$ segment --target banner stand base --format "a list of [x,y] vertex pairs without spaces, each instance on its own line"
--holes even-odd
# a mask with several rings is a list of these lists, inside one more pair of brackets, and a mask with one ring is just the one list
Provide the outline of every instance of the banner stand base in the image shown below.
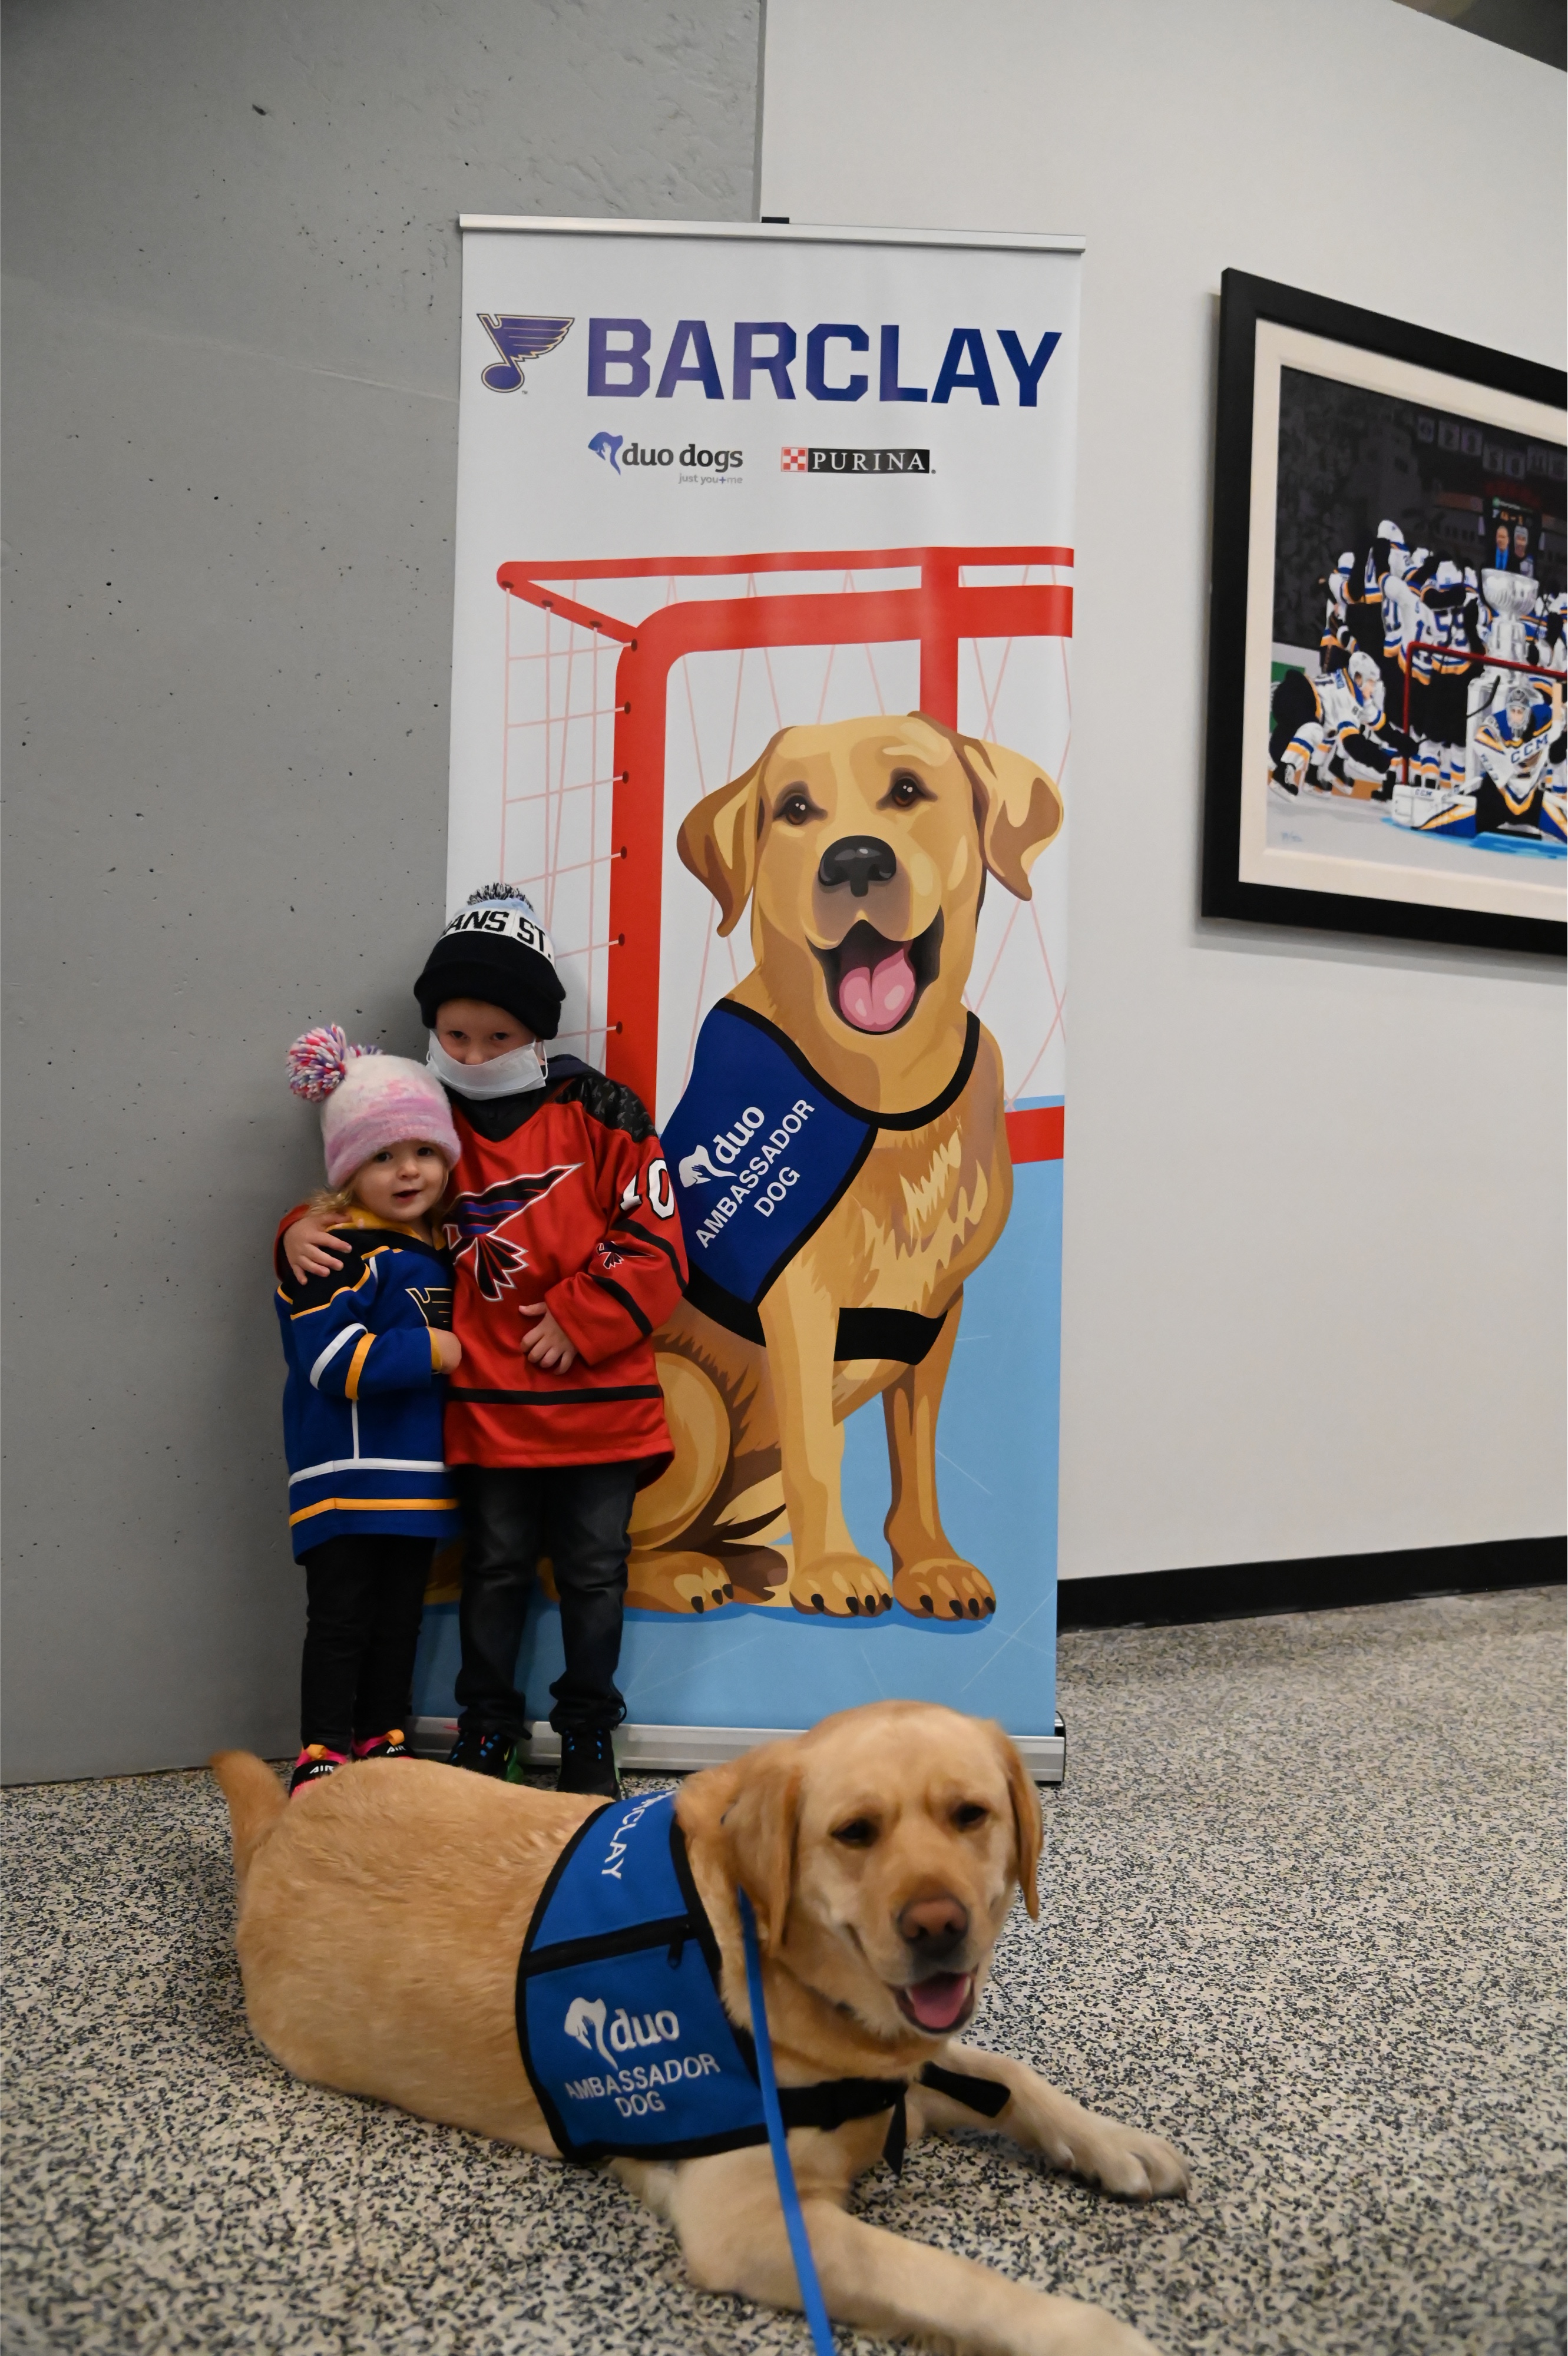
[[[800,1731],[797,1729],[690,1727],[628,1724],[616,1730],[615,1745],[619,1767],[623,1772],[688,1772],[738,1757],[757,1745]],[[1022,1735],[1013,1738],[1036,1783],[1060,1784],[1066,1776],[1066,1730],[1059,1714],[1055,1714],[1055,1731],[1049,1735]],[[425,1716],[413,1719],[413,1751],[422,1757],[445,1757],[456,1739],[456,1719]],[[524,1764],[541,1769],[556,1765],[560,1755],[560,1740],[545,1722],[538,1721],[523,1749]]]

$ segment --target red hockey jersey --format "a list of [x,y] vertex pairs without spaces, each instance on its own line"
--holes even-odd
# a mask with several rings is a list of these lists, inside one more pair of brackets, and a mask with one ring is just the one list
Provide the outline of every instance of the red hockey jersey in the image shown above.
[[[463,1346],[463,1363],[447,1387],[444,1445],[447,1462],[500,1466],[644,1461],[651,1479],[672,1455],[650,1338],[684,1290],[687,1259],[671,1182],[650,1119],[630,1090],[563,1056],[544,1090],[505,1105],[527,1107],[518,1126],[497,1137],[496,1107],[452,1099],[461,1154],[442,1222],[454,1269],[453,1328]],[[521,1307],[542,1299],[580,1355],[566,1373],[531,1364],[523,1346],[534,1323]]]

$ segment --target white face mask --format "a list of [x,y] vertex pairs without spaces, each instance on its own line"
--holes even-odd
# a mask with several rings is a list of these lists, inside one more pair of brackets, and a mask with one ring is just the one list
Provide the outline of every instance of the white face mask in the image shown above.
[[475,1099],[493,1098],[518,1094],[542,1087],[547,1079],[547,1057],[534,1044],[521,1046],[476,1065],[463,1065],[448,1055],[432,1032],[427,1051],[427,1066],[445,1087],[456,1093]]

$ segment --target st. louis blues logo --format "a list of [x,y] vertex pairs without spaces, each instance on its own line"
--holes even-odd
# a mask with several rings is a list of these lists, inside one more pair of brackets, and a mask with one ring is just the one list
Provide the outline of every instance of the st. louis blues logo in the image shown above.
[[417,1307],[427,1329],[450,1331],[451,1327],[452,1288],[448,1286],[411,1287],[405,1288]]
[[508,392],[519,389],[523,383],[521,362],[540,358],[558,347],[574,323],[573,317],[478,314],[480,323],[502,358],[481,371],[481,380],[490,390]]
[[512,1289],[512,1273],[526,1265],[526,1251],[499,1232],[581,1165],[565,1164],[506,1179],[481,1193],[460,1194],[444,1216],[444,1229],[455,1263],[467,1259],[481,1296],[489,1302],[499,1301],[503,1290]]

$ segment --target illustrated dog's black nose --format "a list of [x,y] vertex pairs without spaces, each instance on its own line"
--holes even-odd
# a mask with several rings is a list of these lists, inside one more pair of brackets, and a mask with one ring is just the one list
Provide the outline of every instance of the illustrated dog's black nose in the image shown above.
[[854,897],[865,897],[871,883],[892,883],[897,873],[896,855],[890,844],[875,838],[854,837],[840,839],[823,852],[819,865],[818,881],[826,889],[848,883]]

